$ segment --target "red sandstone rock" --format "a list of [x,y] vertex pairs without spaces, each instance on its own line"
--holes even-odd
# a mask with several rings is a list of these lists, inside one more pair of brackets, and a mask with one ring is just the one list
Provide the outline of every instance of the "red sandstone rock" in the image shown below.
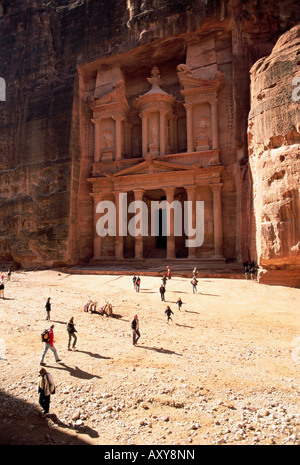
[[260,275],[260,281],[265,282],[300,286],[300,148],[300,77],[298,83],[298,92],[296,87],[294,78],[299,75],[300,31],[300,26],[296,26],[286,33],[279,39],[270,56],[260,60],[251,68],[251,107],[248,132],[250,163],[253,181],[254,206],[256,226],[256,244],[258,261],[259,265],[265,269]]

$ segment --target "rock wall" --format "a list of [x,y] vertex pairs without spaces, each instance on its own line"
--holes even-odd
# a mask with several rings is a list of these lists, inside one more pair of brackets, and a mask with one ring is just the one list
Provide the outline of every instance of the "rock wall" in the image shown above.
[[269,56],[258,61],[251,69],[251,110],[249,116],[248,136],[249,140],[249,157],[253,184],[254,206],[256,230],[256,242],[252,247],[257,254],[258,263],[262,268],[259,277],[260,282],[296,286],[300,286],[300,124],[300,76],[299,71],[300,39],[300,26],[296,26],[280,37],[273,50]]
[[[203,42],[215,44],[214,55],[226,77],[226,86],[221,99],[220,117],[225,121],[220,134],[224,164],[223,217],[225,236],[225,255],[228,260],[244,258],[255,250],[255,227],[252,196],[252,174],[249,169],[247,143],[247,121],[249,109],[249,70],[258,59],[270,53],[277,39],[299,21],[298,1],[290,0],[276,4],[270,0],[259,2],[255,0],[188,0],[184,1],[164,0],[113,0],[109,2],[94,0],[59,0],[22,2],[15,0],[0,0],[0,75],[6,82],[6,101],[0,101],[0,259],[18,262],[22,267],[53,266],[86,262],[91,258],[93,245],[92,212],[93,206],[87,179],[90,174],[92,155],[92,135],[86,125],[89,116],[83,100],[85,90],[78,70],[80,66],[113,56],[128,54],[129,59],[137,52],[146,63],[145,49],[154,57],[170,47],[178,46],[178,54],[183,53],[187,44]],[[205,57],[200,64],[205,70]]]

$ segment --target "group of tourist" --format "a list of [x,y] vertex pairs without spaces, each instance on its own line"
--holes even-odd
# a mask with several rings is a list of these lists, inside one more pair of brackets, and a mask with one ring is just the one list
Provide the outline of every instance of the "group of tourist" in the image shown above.
[[[45,368],[41,368],[39,373],[40,377],[38,387],[39,399],[39,403],[43,410],[43,414],[47,415],[49,412],[50,404],[50,400],[51,394],[54,394],[55,390],[55,384],[51,375]],[[40,361],[40,365],[44,367],[45,365],[44,360],[46,353],[50,350],[52,351],[56,362],[60,362],[62,360],[59,357],[57,350],[54,344],[55,343],[54,336],[54,324],[52,324],[49,329],[45,331],[46,335],[46,338],[44,338],[44,349]],[[77,330],[76,330],[74,321],[74,317],[71,317],[67,324],[68,342],[68,350],[76,350],[77,335],[76,334]],[[51,315],[51,298],[49,297],[46,302],[45,306],[46,312],[46,321],[50,321]]]
[[[39,403],[41,406],[45,415],[49,414],[50,401],[50,397],[55,391],[55,383],[50,373],[45,368],[41,368],[39,373],[40,375],[38,388],[39,396]],[[45,367],[44,359],[48,350],[52,350],[56,362],[61,362],[54,344],[54,324],[52,324],[48,330],[48,339],[44,341],[44,348],[40,362],[41,366]],[[74,318],[73,316],[67,324],[68,340],[68,350],[76,350],[76,345],[77,339]],[[131,321],[132,339],[133,346],[135,346],[141,336],[140,332],[138,315],[136,313]],[[250,279],[254,280],[257,270],[257,266],[254,262],[244,261],[243,263],[244,271],[246,279]],[[168,265],[166,274],[164,274],[161,280],[162,282],[159,290],[161,297],[161,301],[165,302],[165,297],[167,280],[170,280],[172,275],[170,267]],[[197,268],[195,267],[192,274],[192,279],[191,281],[193,293],[197,293]],[[45,308],[46,310],[46,321],[50,321],[51,315],[51,298],[49,297],[46,302]],[[133,284],[136,292],[140,292],[141,281],[140,276],[133,275]],[[168,305],[164,312],[167,317],[167,324],[171,321],[174,314],[169,305]],[[179,297],[176,303],[179,311],[181,310],[183,303],[180,297]],[[2,275],[0,284],[3,284],[4,276]],[[73,339],[73,345],[71,343]]]
[[[159,288],[160,295],[161,297],[161,301],[165,302],[166,285],[168,280],[170,280],[172,275],[170,266],[167,266],[167,273],[162,276],[161,280],[161,284]],[[140,338],[139,325],[138,315],[136,314],[131,322],[131,327],[133,335],[133,345],[136,345],[139,338]],[[192,273],[192,278],[191,282],[193,290],[193,294],[197,292],[197,282],[198,284],[197,275],[198,272],[196,266]],[[141,282],[140,277],[134,274],[133,278],[133,282],[134,288],[138,293],[140,289],[140,284]],[[171,315],[175,315],[168,304],[164,312],[167,317],[167,323],[173,320],[172,319]],[[181,310],[183,303],[180,297],[179,297],[176,303],[179,311]],[[137,288],[137,281],[138,283],[138,291]]]
[[243,267],[246,280],[247,280],[251,279],[252,281],[256,280],[256,278],[258,266],[254,261],[246,260],[243,263]]

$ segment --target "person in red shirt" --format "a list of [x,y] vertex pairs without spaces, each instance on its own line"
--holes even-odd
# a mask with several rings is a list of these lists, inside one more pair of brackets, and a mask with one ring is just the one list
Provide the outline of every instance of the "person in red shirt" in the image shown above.
[[171,279],[171,270],[169,266],[167,266],[167,275],[168,279]]
[[54,334],[53,330],[54,326],[53,324],[48,331],[49,338],[47,342],[44,343],[44,351],[41,358],[40,365],[45,365],[44,360],[44,358],[46,354],[49,349],[53,352],[55,359],[56,362],[62,361],[61,360],[58,355],[57,351],[54,345]]

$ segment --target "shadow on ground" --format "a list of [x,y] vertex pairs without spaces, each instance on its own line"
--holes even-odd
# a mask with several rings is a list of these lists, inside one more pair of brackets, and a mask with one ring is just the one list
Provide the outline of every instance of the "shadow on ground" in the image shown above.
[[[63,423],[57,418],[55,414],[49,414],[48,418],[43,416],[39,407],[23,400],[10,395],[0,390],[0,415],[1,419],[0,426],[0,445],[89,445],[90,443],[84,439],[84,435],[93,438],[98,437],[98,432],[88,427],[84,427],[75,428]],[[74,436],[74,433],[81,433],[81,437]],[[66,431],[73,432],[73,434],[68,434]],[[64,428],[66,432],[60,430]]]

